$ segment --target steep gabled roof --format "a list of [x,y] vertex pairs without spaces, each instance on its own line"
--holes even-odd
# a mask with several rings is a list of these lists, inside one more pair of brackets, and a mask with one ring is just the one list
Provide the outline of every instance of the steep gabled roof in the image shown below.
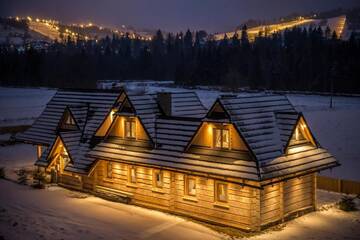
[[[200,100],[196,92],[190,91],[186,91],[184,92],[171,92],[171,103],[172,109],[171,116],[178,117],[200,118],[202,118],[206,115],[207,111],[207,110],[203,105]],[[156,94],[152,96],[155,100],[157,99],[157,95]]]
[[[65,169],[81,173],[86,173],[95,160],[86,155],[91,146],[91,142],[96,130],[102,123],[113,106],[116,102],[119,96],[119,92],[102,91],[66,90],[59,90],[49,102],[43,112],[29,129],[23,133],[17,135],[16,138],[19,141],[45,145],[50,147],[42,154],[41,159],[36,163],[39,165],[47,165],[47,156],[55,143],[56,138],[60,137],[67,148],[72,160]],[[62,117],[65,109],[69,109],[80,129],[73,131],[63,131],[58,128],[58,124]]]
[[293,130],[300,119],[303,118],[302,114],[297,112],[286,96],[278,95],[257,94],[244,97],[227,97],[219,99],[226,111],[230,115],[231,121],[235,124],[254,154],[258,165],[260,176],[260,180],[264,180],[277,177],[281,177],[306,171],[316,171],[336,166],[339,164],[335,158],[324,149],[318,148],[318,146],[305,146],[293,148],[286,153],[285,150],[292,135]]
[[295,112],[295,110],[291,104],[285,96],[277,95],[252,95],[254,96],[223,98],[219,98],[222,104],[230,115],[232,122],[235,124],[255,155],[256,159],[260,162],[270,160],[282,155],[283,151],[283,145],[280,136],[280,131],[277,125],[276,118],[276,113],[285,111],[288,112]]

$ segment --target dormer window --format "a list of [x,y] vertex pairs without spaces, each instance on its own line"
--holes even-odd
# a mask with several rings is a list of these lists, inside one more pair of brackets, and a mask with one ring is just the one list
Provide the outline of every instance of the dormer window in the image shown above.
[[76,124],[74,119],[68,114],[66,117],[65,124],[67,125],[71,125],[75,126],[75,124]]
[[305,121],[301,118],[295,128],[292,136],[290,140],[289,146],[301,145],[306,144],[311,144],[315,145],[314,141],[308,128],[306,125]]
[[228,149],[230,148],[230,133],[229,129],[224,129],[214,128],[213,131],[214,142],[214,146],[215,148]]
[[135,119],[126,119],[125,122],[125,138],[129,138],[133,139],[136,138],[136,124]]
[[63,116],[63,119],[60,128],[64,130],[76,130],[77,128],[77,126],[75,120],[69,110],[66,110]]

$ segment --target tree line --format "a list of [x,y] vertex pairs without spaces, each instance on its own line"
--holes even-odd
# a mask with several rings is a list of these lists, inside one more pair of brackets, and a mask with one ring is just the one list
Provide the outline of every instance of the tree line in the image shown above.
[[320,27],[298,28],[287,29],[283,32],[270,35],[262,33],[253,41],[249,42],[246,26],[242,26],[241,34],[236,34],[230,39],[225,36],[223,40],[217,42],[203,32],[193,32],[189,30],[184,33],[168,34],[165,37],[159,29],[151,41],[144,41],[139,38],[131,39],[128,34],[121,37],[115,35],[96,41],[75,40],[69,39],[63,43],[55,42],[46,48],[38,49],[27,47],[23,50],[7,45],[0,46],[0,81],[2,85],[23,86],[35,86],[89,88],[95,88],[97,80],[110,79],[128,80],[135,79],[173,80],[180,85],[203,85],[222,86],[230,88],[242,88],[261,89],[339,92],[360,93],[360,40],[353,33],[348,41],[341,40],[327,28],[324,32]]

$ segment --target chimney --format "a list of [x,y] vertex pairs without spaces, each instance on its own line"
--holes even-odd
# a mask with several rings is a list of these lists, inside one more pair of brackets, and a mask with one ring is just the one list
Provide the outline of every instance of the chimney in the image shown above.
[[158,103],[166,116],[171,116],[172,114],[172,104],[171,93],[169,92],[158,92],[157,95],[157,99]]

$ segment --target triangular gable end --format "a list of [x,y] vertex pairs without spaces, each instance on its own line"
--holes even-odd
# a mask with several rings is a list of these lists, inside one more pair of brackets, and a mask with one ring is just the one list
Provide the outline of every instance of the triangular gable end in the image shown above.
[[59,122],[58,127],[57,129],[64,130],[80,130],[80,128],[76,121],[76,120],[69,107],[66,107],[61,118]]
[[212,119],[216,120],[221,119],[226,119],[230,120],[230,116],[229,114],[219,99],[217,99],[208,112],[206,116],[207,119]]
[[[69,162],[73,163],[73,161],[69,151],[68,150],[64,142],[60,136],[58,135],[55,140],[49,152],[46,157],[46,159],[48,162],[47,168],[49,168],[52,164],[55,159],[56,159],[57,155],[62,154],[66,154],[69,158]],[[49,163],[50,158],[52,158],[50,162]],[[64,149],[59,149],[62,148]],[[64,168],[66,167],[65,165]]]
[[119,110],[122,105],[122,104],[127,97],[126,93],[123,90],[119,95],[114,103],[112,108],[110,109],[101,123],[98,127],[95,132],[95,136],[98,137],[104,137],[108,131],[115,119],[116,118],[115,113]]
[[294,126],[287,143],[285,148],[285,152],[287,152],[288,148],[294,146],[307,144],[311,144],[316,147],[318,147],[318,144],[311,131],[303,115],[300,113],[298,118]]
[[121,104],[118,111],[120,113],[130,113],[135,114],[135,109],[131,103],[128,97],[126,95],[126,97],[122,103]]
[[104,137],[108,131],[112,124],[115,120],[116,118],[115,114],[116,110],[112,109],[107,113],[107,115],[106,116],[96,131],[95,134],[96,137]]

